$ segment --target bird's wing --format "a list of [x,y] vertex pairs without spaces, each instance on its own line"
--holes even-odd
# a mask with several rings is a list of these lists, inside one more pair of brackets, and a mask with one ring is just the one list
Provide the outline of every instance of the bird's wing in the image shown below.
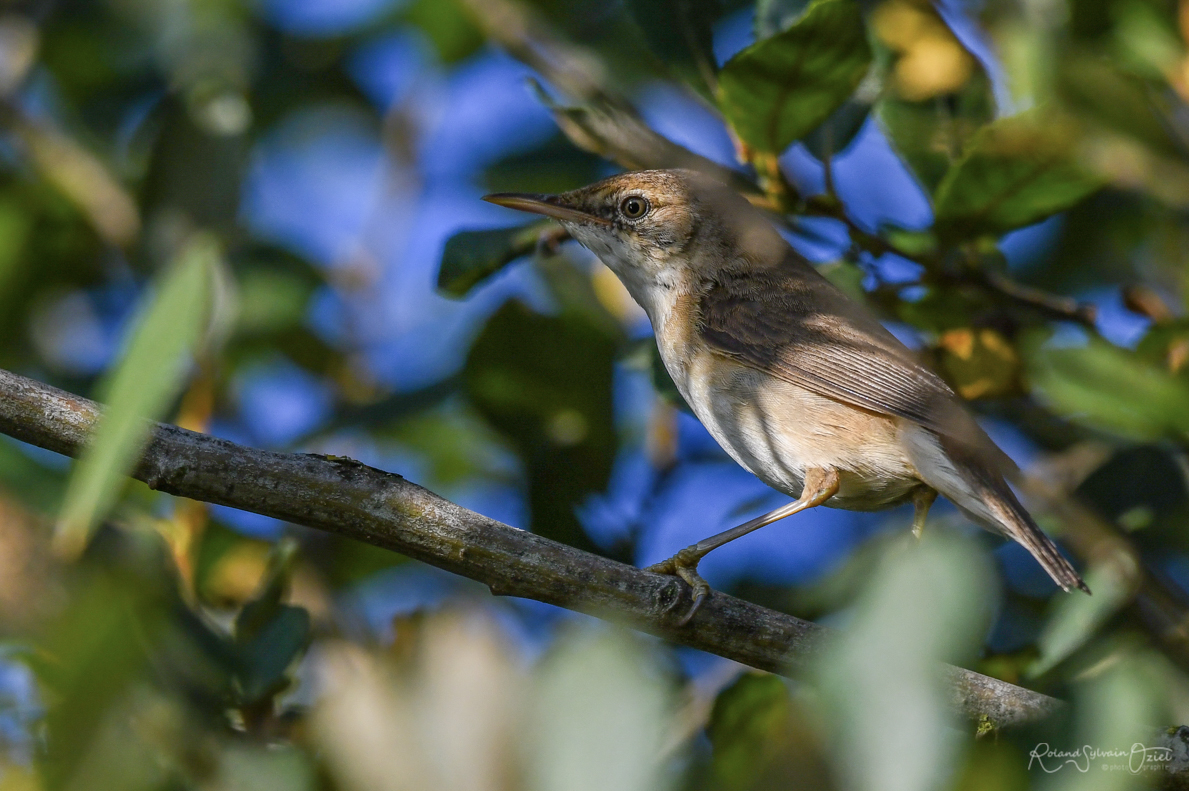
[[939,377],[916,361],[910,351],[863,309],[790,251],[790,259],[776,268],[746,275],[724,276],[704,284],[699,297],[698,328],[702,339],[715,351],[825,397],[877,413],[908,419],[971,448],[989,451],[994,467],[1006,470],[1013,466],[965,411],[950,388]]

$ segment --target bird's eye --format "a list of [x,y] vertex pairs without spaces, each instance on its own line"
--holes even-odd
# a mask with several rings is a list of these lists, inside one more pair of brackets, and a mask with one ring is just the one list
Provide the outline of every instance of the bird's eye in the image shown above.
[[622,201],[620,205],[620,210],[624,217],[628,219],[638,219],[646,214],[649,209],[649,203],[643,196],[629,196]]

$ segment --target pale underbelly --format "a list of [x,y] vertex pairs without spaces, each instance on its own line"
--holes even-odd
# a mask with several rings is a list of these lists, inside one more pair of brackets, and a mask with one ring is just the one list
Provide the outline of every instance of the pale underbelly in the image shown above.
[[800,496],[807,468],[836,469],[840,477],[840,491],[826,504],[830,507],[865,511],[890,507],[908,500],[922,482],[903,449],[898,419],[853,408],[745,367],[712,358],[705,364],[692,366],[687,377],[677,383],[696,414],[719,444],[740,464],[770,486],[795,498]]

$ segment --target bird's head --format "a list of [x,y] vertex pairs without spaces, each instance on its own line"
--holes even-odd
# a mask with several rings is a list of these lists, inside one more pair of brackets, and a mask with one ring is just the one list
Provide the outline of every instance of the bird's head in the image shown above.
[[754,267],[756,258],[765,259],[782,255],[786,244],[758,211],[732,189],[694,171],[674,169],[627,172],[560,195],[545,195],[501,193],[485,196],[485,200],[507,207],[549,216],[559,221],[575,239],[599,256],[624,282],[637,300],[646,303],[643,290],[672,279],[682,279],[692,272],[706,274],[741,263]]

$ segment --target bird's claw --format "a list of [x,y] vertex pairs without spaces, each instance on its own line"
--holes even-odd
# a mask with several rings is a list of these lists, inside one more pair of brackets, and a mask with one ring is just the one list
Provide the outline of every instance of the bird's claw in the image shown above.
[[698,552],[696,546],[691,546],[682,550],[672,557],[656,564],[649,566],[645,570],[656,573],[677,576],[690,586],[693,594],[693,604],[684,616],[677,622],[677,626],[684,626],[689,623],[711,593],[711,587],[697,572],[697,567],[702,557],[702,553]]

